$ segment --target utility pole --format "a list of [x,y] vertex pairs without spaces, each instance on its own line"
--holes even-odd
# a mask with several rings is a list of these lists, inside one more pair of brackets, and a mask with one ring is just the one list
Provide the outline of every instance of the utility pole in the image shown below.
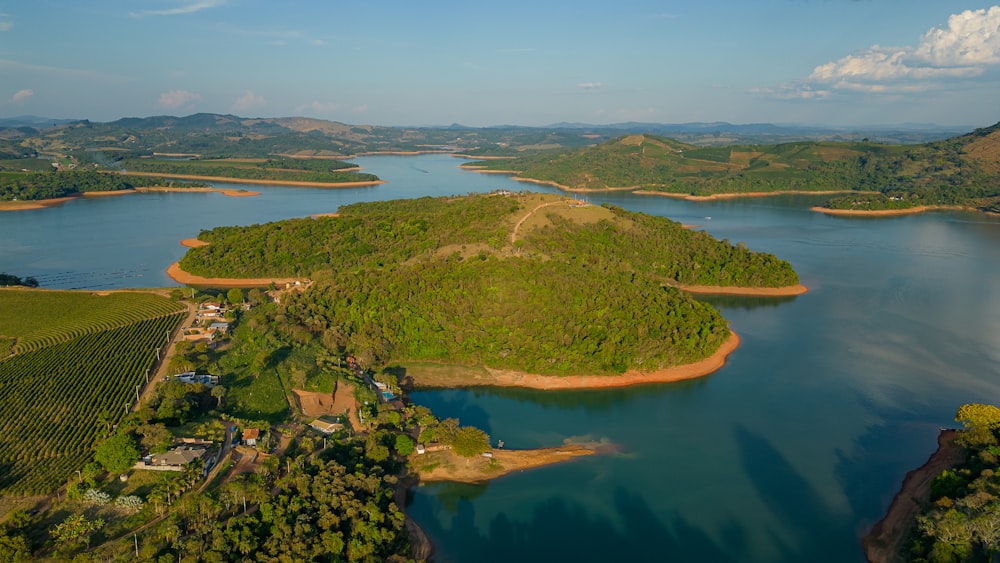
[[137,534],[134,533],[135,548],[135,552],[137,559],[139,556],[139,552],[137,538]]
[[139,393],[141,385],[136,385],[135,391],[136,393],[136,404],[138,404],[140,400],[140,395]]
[[124,409],[124,413],[126,417],[128,414],[128,405],[126,401],[123,405]]

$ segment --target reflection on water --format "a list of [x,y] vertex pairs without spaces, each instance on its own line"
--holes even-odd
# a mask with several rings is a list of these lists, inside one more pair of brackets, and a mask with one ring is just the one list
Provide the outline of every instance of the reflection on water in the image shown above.
[[751,310],[763,307],[777,307],[783,304],[793,302],[798,296],[763,297],[749,296],[709,295],[703,295],[695,294],[691,295],[696,299],[710,304],[718,308]]
[[[411,396],[440,415],[480,426],[513,449],[557,445],[568,439],[604,441],[620,445],[623,453],[577,459],[569,463],[508,475],[484,486],[432,485],[416,488],[408,509],[437,545],[439,561],[669,560],[674,561],[863,561],[857,538],[884,511],[906,471],[923,463],[936,446],[937,428],[951,424],[958,405],[1000,397],[1000,218],[953,211],[866,221],[809,212],[812,195],[699,203],[615,193],[589,196],[590,201],[668,217],[791,261],[810,292],[793,298],[698,297],[719,308],[743,341],[721,370],[701,380],[618,389],[558,392],[507,389],[421,390]],[[0,270],[22,276],[36,276],[47,287],[113,287],[173,285],[162,271],[185,252],[177,241],[217,225],[255,223],[331,211],[350,202],[511,189],[551,191],[501,177],[457,170],[462,161],[442,154],[417,157],[363,157],[356,162],[390,182],[377,187],[345,190],[263,187],[258,198],[227,198],[217,194],[151,194],[73,201],[53,209],[0,214]]]

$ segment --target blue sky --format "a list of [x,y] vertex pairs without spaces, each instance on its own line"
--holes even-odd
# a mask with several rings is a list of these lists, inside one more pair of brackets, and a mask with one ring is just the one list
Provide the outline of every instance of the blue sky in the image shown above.
[[565,121],[589,123],[723,121],[855,125],[917,123],[984,126],[1000,121],[1000,6],[947,0],[738,0],[690,2],[639,0],[555,2],[543,0],[494,2],[404,1],[130,0],[0,1],[0,116],[35,115],[108,121],[123,117],[216,112],[252,117],[307,116],[358,124],[399,125],[542,125]]

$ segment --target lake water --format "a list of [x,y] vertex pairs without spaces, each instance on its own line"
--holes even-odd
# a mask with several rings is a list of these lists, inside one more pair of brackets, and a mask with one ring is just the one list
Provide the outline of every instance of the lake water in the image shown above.
[[[935,448],[939,427],[952,426],[955,409],[964,402],[996,402],[1000,397],[1000,220],[980,214],[952,212],[879,219],[835,218],[807,211],[818,200],[800,196],[698,203],[622,193],[588,198],[674,219],[790,260],[811,292],[791,299],[712,298],[744,342],[721,371],[696,381],[613,390],[565,392],[484,389],[416,392],[412,398],[441,415],[482,427],[510,448],[554,446],[568,439],[602,440],[622,446],[620,452],[511,475],[482,486],[439,484],[416,488],[408,509],[436,544],[436,561],[798,561],[861,562],[858,538],[883,513],[907,471],[921,464]],[[357,201],[489,191],[497,188],[549,190],[498,176],[458,171],[459,160],[444,155],[363,157],[356,162],[390,182],[376,187],[344,190],[249,186],[262,196],[232,199],[218,194],[145,194],[78,200],[51,209],[0,214],[0,270],[23,276],[33,275],[51,289],[172,286],[162,270],[184,254],[177,241],[217,225],[256,223],[335,210],[339,205]]]

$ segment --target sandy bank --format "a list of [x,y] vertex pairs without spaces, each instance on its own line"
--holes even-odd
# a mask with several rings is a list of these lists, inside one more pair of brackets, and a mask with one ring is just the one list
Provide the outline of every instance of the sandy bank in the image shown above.
[[183,239],[185,240],[180,241],[180,244],[188,248],[196,248],[209,245],[210,243],[201,240],[196,238]]
[[16,201],[6,201],[0,202],[0,211],[14,211],[25,210],[42,209],[58,205],[63,203],[81,197],[77,195],[58,198],[40,200]]
[[365,152],[357,153],[357,156],[377,156],[388,155],[409,156],[429,154],[451,154],[452,150],[428,150],[406,151],[387,151]]
[[621,191],[632,191],[636,189],[636,186],[597,188],[574,188],[551,181],[546,181],[516,176],[511,178],[516,181],[541,185],[547,185],[561,190],[566,192],[575,193],[595,193]]
[[312,214],[309,216],[315,218],[330,217],[339,217],[339,213],[333,212],[335,213],[320,213]]
[[484,161],[489,160],[504,160],[516,158],[516,156],[477,156],[460,153],[451,153],[451,156],[458,158],[473,160],[480,160]]
[[294,283],[302,280],[294,278],[208,278],[191,274],[182,270],[176,261],[167,268],[166,273],[175,281],[182,284],[200,286],[252,288],[265,287],[273,283],[280,286],[289,283]]
[[308,187],[321,187],[342,188],[363,187],[384,184],[385,180],[348,182],[315,182],[280,180],[270,180],[248,179],[180,174],[171,174],[136,172],[129,171],[124,174],[131,176],[170,178],[228,183],[263,185],[274,185]]
[[966,454],[965,450],[953,442],[957,433],[953,430],[943,430],[938,437],[938,448],[924,465],[906,474],[901,489],[894,498],[884,518],[878,522],[862,540],[862,546],[869,563],[887,563],[905,560],[900,555],[900,548],[922,507],[930,499],[930,484],[936,476],[946,469],[954,467],[965,460]]
[[916,214],[934,210],[960,210],[965,208],[958,206],[917,206],[909,208],[896,209],[868,210],[833,209],[822,207],[812,207],[810,210],[830,215],[841,216],[874,217],[897,216]]
[[800,295],[808,292],[808,288],[800,284],[774,288],[762,288],[719,286],[687,285],[675,285],[676,288],[690,293],[716,295],[755,296],[770,296],[772,297]]
[[651,190],[636,190],[632,193],[640,195],[650,195],[682,199],[690,201],[707,201],[738,198],[750,198],[769,197],[785,195],[832,195],[848,193],[867,193],[854,191],[840,190],[816,191],[794,190],[771,192],[755,192],[723,193],[701,196],[689,194],[676,193],[655,191]]
[[492,450],[492,458],[478,456],[471,458],[463,458],[446,449],[410,455],[410,463],[415,469],[421,482],[432,482],[445,481],[471,483],[482,483],[517,471],[564,462],[575,458],[615,450],[613,446],[606,446],[582,444],[567,444],[559,447],[524,450],[514,450],[496,449]]
[[511,175],[511,178],[516,181],[554,187],[563,191],[573,193],[592,193],[635,190],[637,186],[600,188],[576,188],[568,186],[552,181],[547,181],[524,177],[516,176],[521,172],[514,170],[487,170],[480,166],[462,164],[459,168],[485,174],[506,174]]
[[246,197],[259,196],[261,192],[210,187],[191,187],[187,188],[181,187],[161,187],[156,186],[152,187],[143,187],[135,188],[135,192],[187,192],[210,193],[221,193],[228,197]]
[[[193,187],[189,188],[177,187],[157,187],[138,187],[133,189],[106,191],[87,192],[64,197],[39,200],[15,201],[8,201],[0,202],[0,211],[11,211],[41,209],[58,205],[81,197],[90,198],[96,198],[148,192],[188,192],[211,193],[221,193],[226,196],[233,197],[244,197],[261,195],[259,192],[209,187]],[[152,177],[161,175],[148,175]]]
[[725,363],[727,356],[739,346],[740,340],[736,332],[731,332],[730,337],[709,357],[697,362],[649,372],[641,372],[632,370],[620,375],[591,375],[547,376],[509,370],[500,370],[487,368],[480,370],[471,370],[452,373],[445,371],[437,371],[431,373],[415,373],[411,369],[412,384],[417,387],[430,387],[441,388],[482,386],[521,387],[543,390],[591,389],[618,387],[646,384],[673,382],[705,376],[721,368]]

